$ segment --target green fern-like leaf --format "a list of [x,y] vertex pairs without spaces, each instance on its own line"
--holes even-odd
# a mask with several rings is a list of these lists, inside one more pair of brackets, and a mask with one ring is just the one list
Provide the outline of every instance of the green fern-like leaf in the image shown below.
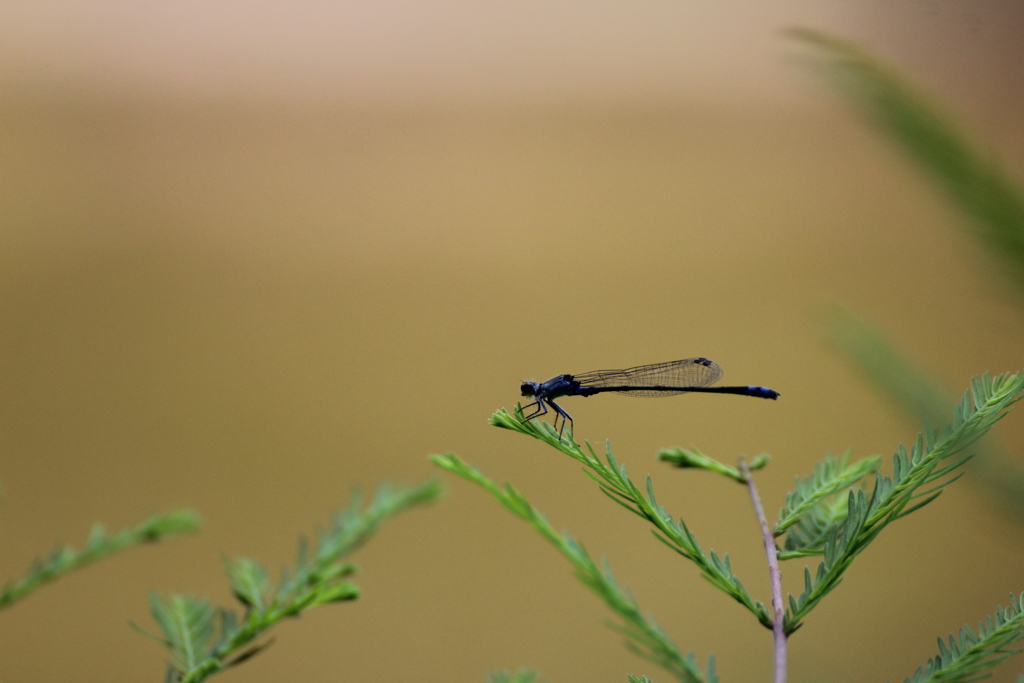
[[1024,616],[1021,603],[1024,599],[1024,593],[1019,596],[1011,595],[1011,604],[1005,608],[999,607],[994,615],[990,616],[980,623],[976,634],[968,625],[961,628],[958,634],[948,636],[948,640],[938,639],[939,653],[903,683],[954,683],[978,680],[990,674],[993,669],[1010,656],[1024,651],[1015,645],[1024,639]]
[[880,456],[871,456],[849,465],[850,452],[846,452],[840,459],[832,455],[815,465],[812,475],[802,480],[797,480],[796,489],[787,495],[786,503],[780,512],[779,520],[774,529],[775,536],[780,536],[816,506],[830,497],[850,488],[864,477],[878,471],[882,460]]
[[166,644],[172,655],[174,665],[178,671],[190,671],[196,668],[212,651],[215,635],[215,612],[212,604],[208,601],[180,595],[162,596],[153,594],[151,598],[151,613],[164,636]]
[[682,519],[676,520],[657,502],[650,476],[646,478],[644,493],[629,477],[625,465],[617,462],[609,442],[605,444],[604,460],[598,457],[588,441],[585,452],[569,434],[559,434],[549,423],[524,420],[521,409],[517,408],[514,416],[503,409],[496,412],[489,421],[492,425],[525,434],[546,443],[584,465],[586,473],[609,498],[652,524],[655,537],[683,557],[696,564],[703,577],[753,613],[766,628],[772,628],[772,618],[763,603],[754,600],[738,578],[732,572],[728,556],[720,557],[713,551],[709,554],[704,551],[693,534]]
[[797,488],[787,496],[787,501],[780,513],[780,522],[776,525],[775,536],[785,533],[784,549],[777,554],[780,560],[822,555],[829,530],[833,527],[841,527],[847,518],[848,509],[847,496],[841,495],[862,478],[877,471],[881,464],[881,457],[874,456],[849,464],[849,451],[841,459],[830,455],[823,461],[816,464],[812,475],[802,480],[797,480]]
[[[627,646],[637,654],[662,667],[684,683],[715,683],[713,663],[709,663],[709,677],[704,677],[693,653],[683,654],[651,616],[643,613],[629,592],[618,584],[606,562],[600,565],[593,560],[580,543],[567,534],[557,532],[540,512],[517,490],[510,484],[500,486],[486,477],[479,470],[452,454],[431,456],[431,461],[438,466],[485,489],[504,507],[518,517],[526,521],[565,556],[573,566],[577,579],[602,599],[622,621],[611,626],[627,638]],[[550,435],[558,442],[557,434]]]
[[933,104],[909,82],[851,42],[817,31],[796,28],[790,35],[814,50],[815,65],[824,68],[826,75],[873,123],[901,145],[906,152],[941,185],[955,205],[975,222],[977,237],[993,254],[997,255],[1018,288],[1024,292],[1024,195],[998,162],[985,155],[940,108]]
[[848,510],[848,496],[835,495],[818,502],[799,518],[796,524],[787,530],[784,546],[784,550],[778,552],[778,559],[783,560],[822,555],[824,551],[824,546],[830,529],[841,526],[846,521]]
[[109,535],[102,524],[94,525],[82,550],[76,550],[68,546],[56,548],[45,559],[37,561],[27,574],[18,580],[7,584],[0,592],[0,609],[7,607],[26,596],[43,585],[57,579],[69,572],[131,547],[198,529],[201,523],[199,516],[194,510],[182,509],[167,514],[152,516],[134,527],[124,529]]
[[261,612],[265,607],[268,595],[270,591],[270,585],[266,569],[258,562],[249,558],[241,557],[226,563],[229,579],[235,597],[248,608]]
[[957,475],[953,475],[971,456],[963,452],[992,427],[1024,393],[1024,373],[999,375],[996,379],[986,375],[972,379],[971,386],[954,410],[954,419],[941,436],[934,429],[926,429],[909,452],[901,445],[893,459],[893,476],[875,474],[875,487],[869,497],[863,489],[849,490],[846,519],[828,528],[822,550],[823,558],[812,580],[811,573],[807,571],[804,591],[798,598],[790,597],[790,608],[786,618],[786,632],[791,633],[800,627],[802,619],[839,583],[856,556],[866,548],[887,525],[933,501]]
[[[824,318],[829,342],[854,365],[871,385],[889,399],[909,418],[918,423],[923,422],[940,423],[945,420],[947,407],[952,401],[948,392],[935,380],[897,350],[893,343],[878,330],[850,311],[840,307],[832,307]],[[970,465],[969,474],[984,484],[991,495],[1007,510],[1024,516],[1024,471],[1014,459],[998,448],[993,439],[985,439],[974,447],[977,456]]]
[[172,652],[168,680],[174,683],[197,683],[216,673],[246,661],[267,647],[273,641],[263,639],[269,629],[282,619],[294,617],[315,606],[356,599],[359,595],[359,588],[345,579],[355,571],[355,565],[342,561],[345,556],[366,542],[386,519],[409,508],[435,500],[442,491],[439,481],[430,481],[415,488],[380,486],[370,504],[364,508],[358,495],[334,519],[330,529],[318,533],[312,553],[304,540],[300,540],[297,565],[273,583],[262,565],[250,558],[239,558],[226,563],[232,590],[246,610],[242,619],[226,607],[215,611],[209,602],[185,596],[154,598],[152,612],[165,637],[151,636]]
[[[715,472],[739,482],[743,482],[744,478],[742,474],[737,468],[726,465],[714,459],[697,449],[670,448],[661,450],[657,455],[658,460],[669,463],[677,467],[703,469]],[[753,471],[762,467],[767,464],[767,456],[759,456],[756,465],[752,462],[748,469]]]

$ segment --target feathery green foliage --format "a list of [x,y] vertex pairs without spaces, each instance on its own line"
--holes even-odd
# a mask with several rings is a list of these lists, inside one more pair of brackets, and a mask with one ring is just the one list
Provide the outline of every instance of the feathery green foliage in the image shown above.
[[996,161],[987,157],[934,105],[903,78],[851,42],[814,30],[794,29],[789,35],[815,50],[814,62],[867,117],[899,143],[919,165],[941,184],[956,206],[973,219],[978,237],[1001,261],[1018,289],[1024,293],[1024,195]]
[[805,569],[805,590],[798,598],[790,597],[790,607],[786,617],[786,632],[791,633],[801,626],[801,622],[820,600],[838,584],[858,554],[866,548],[887,525],[933,501],[955,477],[949,477],[971,457],[962,452],[988,431],[1024,393],[1024,373],[1000,375],[994,379],[987,375],[973,379],[971,386],[955,409],[953,422],[940,436],[934,429],[927,429],[908,453],[902,444],[894,456],[892,477],[875,474],[875,486],[869,497],[863,489],[849,491],[847,517],[829,528],[823,548],[823,558],[813,579],[809,569]]
[[197,530],[201,524],[199,516],[194,510],[182,509],[165,514],[150,517],[134,527],[126,528],[109,535],[102,524],[94,525],[83,548],[78,551],[68,545],[56,548],[44,559],[38,560],[25,576],[16,581],[8,582],[0,592],[0,610],[25,597],[39,587],[56,579],[71,571],[136,545],[156,541],[182,533]]
[[[861,372],[871,385],[889,399],[908,418],[937,424],[945,420],[946,407],[951,401],[950,394],[939,383],[901,354],[881,332],[847,309],[833,306],[823,321],[829,342]],[[985,439],[974,446],[976,457],[969,466],[969,475],[980,481],[1005,510],[1024,516],[1024,470],[990,439]]]
[[1023,593],[1019,596],[1011,594],[1011,605],[1005,608],[999,607],[994,615],[988,617],[979,624],[977,634],[966,624],[957,635],[948,635],[948,643],[938,638],[939,653],[911,676],[903,683],[950,683],[974,681],[989,675],[994,668],[1007,658],[1024,650],[1010,647],[1024,639],[1024,615],[1022,611]]
[[[972,455],[964,451],[978,440],[1024,396],[1024,373],[976,377],[954,410],[952,422],[940,432],[928,426],[909,451],[901,444],[894,456],[892,476],[879,474],[881,459],[876,455],[851,463],[849,454],[828,457],[789,494],[774,533],[768,528],[750,475],[742,470],[738,480],[733,469],[696,450],[665,449],[658,456],[677,466],[710,470],[747,485],[764,532],[775,603],[782,621],[775,634],[777,672],[785,673],[786,641],[814,608],[839,583],[858,555],[890,524],[935,500],[946,486],[960,476],[959,470]],[[525,419],[519,406],[513,415],[501,409],[491,417],[490,424],[538,439],[583,464],[585,473],[615,502],[654,525],[655,536],[697,565],[706,579],[744,605],[770,630],[776,624],[763,603],[754,601],[732,573],[727,556],[706,555],[682,520],[676,521],[656,501],[649,475],[644,494],[628,477],[625,466],[617,462],[608,443],[602,460],[588,442],[584,451],[570,434],[561,434],[548,423]],[[575,539],[556,532],[547,521],[510,483],[500,487],[473,467],[452,454],[430,457],[435,464],[484,488],[512,513],[528,522],[572,561],[578,578],[620,616],[624,623],[617,628],[627,635],[630,647],[683,681],[716,680],[712,656],[703,675],[692,654],[684,656],[653,621],[644,617],[630,595],[618,586],[607,567],[600,569]],[[983,626],[980,641],[970,631],[948,647],[941,645],[939,664],[929,663],[932,671],[951,667],[954,659],[962,659],[958,670],[979,671],[1014,653],[1006,647],[1017,640],[1002,623],[1017,618],[1015,610],[998,613],[993,627]],[[788,559],[821,554],[816,573],[804,568],[805,591],[798,597],[789,596],[789,608],[784,614],[775,558]],[[874,485],[869,495],[857,482],[874,474]],[[785,535],[787,550],[780,553],[770,538]],[[960,677],[921,680],[968,680]],[[631,675],[630,681],[647,680]]]
[[201,662],[212,648],[215,635],[214,620],[214,608],[209,601],[194,599],[188,596],[166,596],[150,595],[151,611],[166,639],[166,644],[172,655],[174,669],[187,671],[195,669]]
[[[677,521],[658,504],[654,494],[651,476],[646,477],[646,496],[628,477],[625,465],[617,463],[610,444],[606,442],[604,463],[587,441],[587,453],[574,441],[571,435],[559,435],[549,423],[523,420],[522,410],[517,407],[515,417],[502,408],[489,419],[492,425],[522,433],[544,442],[585,465],[585,473],[597,482],[602,491],[617,503],[654,525],[654,535],[670,548],[697,565],[703,577],[749,610],[769,629],[772,625],[772,617],[764,604],[753,599],[740,581],[732,572],[728,554],[720,557],[715,551],[706,554],[681,518]],[[702,453],[700,462],[713,461]],[[725,466],[720,464],[714,469],[721,473]]]
[[468,464],[453,454],[431,456],[431,460],[438,466],[487,490],[495,499],[516,516],[526,521],[547,540],[558,548],[574,567],[576,577],[587,587],[601,598],[623,621],[613,627],[628,638],[627,645],[639,655],[657,664],[684,683],[717,682],[712,658],[709,658],[707,673],[702,673],[692,652],[685,656],[650,616],[643,613],[629,592],[618,585],[607,563],[602,568],[592,559],[581,544],[566,533],[558,533],[543,514],[533,507],[525,497],[509,483],[499,486],[484,475],[475,467]]
[[256,642],[277,622],[319,605],[357,599],[359,588],[345,579],[356,571],[355,566],[340,560],[369,539],[383,521],[404,510],[436,500],[443,491],[439,482],[429,481],[415,488],[380,486],[369,505],[364,510],[359,496],[355,495],[348,506],[336,515],[330,529],[318,532],[312,553],[304,539],[300,540],[296,566],[292,571],[285,570],[278,581],[272,581],[266,569],[255,560],[243,557],[227,562],[227,572],[234,594],[245,608],[241,619],[229,608],[214,609],[210,602],[187,596],[153,596],[150,611],[164,636],[156,636],[143,631],[170,651],[172,659],[168,664],[167,681],[195,683],[248,659],[269,645],[270,641]]
[[653,683],[653,681],[646,676],[642,676],[628,675],[628,680],[632,683]]
[[812,475],[802,480],[798,479],[796,489],[787,495],[786,503],[780,512],[779,521],[775,526],[774,533],[776,537],[780,536],[797,523],[814,508],[827,499],[850,488],[864,477],[877,472],[881,465],[882,456],[873,456],[859,460],[851,465],[849,464],[850,452],[848,451],[840,459],[830,454],[826,459],[815,464]]
[[823,555],[825,542],[831,529],[842,525],[848,514],[848,497],[836,494],[818,502],[799,518],[796,524],[788,529],[785,535],[784,550],[778,550],[777,555],[779,560],[788,560],[803,557]]
[[507,671],[496,671],[491,673],[488,677],[486,683],[533,683],[537,682],[537,675],[533,670],[522,669],[513,674]]
[[[855,107],[898,144],[927,172],[942,185],[955,205],[974,221],[976,238],[1001,260],[1018,291],[1024,291],[1024,195],[1014,181],[992,160],[975,147],[942,113],[905,80],[852,43],[819,32],[798,30],[791,35],[814,49],[815,63]],[[940,422],[947,401],[946,393],[938,383],[912,366],[888,341],[853,314],[841,309],[832,312],[827,321],[831,342],[906,413],[932,423]],[[907,682],[976,680],[1014,651],[1004,649],[1019,636],[1005,635],[1020,629],[1010,624],[1019,618],[1020,606],[1016,597],[1012,607],[981,626],[979,639],[967,628],[947,646],[940,640],[940,653]],[[982,475],[993,491],[1020,511],[1020,494],[1024,489],[1024,473],[989,445],[974,472]],[[804,598],[827,583],[820,565],[816,587],[806,571]],[[897,456],[897,470],[908,471],[902,450]],[[921,505],[933,499],[926,492],[914,495],[926,496]],[[931,475],[951,469],[936,466]],[[791,602],[794,614],[799,607]]]
[[[903,148],[916,162],[945,188],[948,198],[975,224],[974,236],[1002,261],[1018,293],[1024,293],[1024,196],[1020,184],[954,125],[939,105],[928,101],[908,79],[852,43],[827,34],[801,29],[790,32],[793,37],[811,48],[810,62],[878,129]],[[939,383],[910,364],[887,340],[850,312],[838,308],[828,316],[825,324],[832,342],[873,385],[893,400],[900,409],[918,418],[942,421],[949,394]],[[1024,470],[990,443],[979,451],[979,459],[971,468],[998,497],[1005,508],[1024,515]]]
[[[739,482],[744,482],[744,477],[738,469],[724,464],[706,455],[698,449],[671,448],[661,450],[657,455],[658,460],[669,463],[680,468],[690,468],[703,469],[715,472]],[[751,471],[760,469],[767,465],[769,459],[767,455],[763,454],[753,460],[748,466]]]
[[869,383],[878,389],[898,407],[916,421],[928,421],[934,424],[945,421],[949,406],[955,397],[938,382],[919,369],[876,329],[872,328],[864,319],[845,307],[831,305],[821,316],[821,322],[828,344],[840,352]]

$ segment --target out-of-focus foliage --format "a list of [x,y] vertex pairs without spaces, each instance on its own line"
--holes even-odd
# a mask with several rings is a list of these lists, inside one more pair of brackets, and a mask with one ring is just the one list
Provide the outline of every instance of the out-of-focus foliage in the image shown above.
[[0,610],[27,596],[41,586],[58,578],[71,571],[136,545],[153,542],[182,533],[198,529],[201,523],[199,516],[194,510],[184,509],[150,517],[134,527],[126,528],[109,535],[104,526],[98,523],[94,525],[83,548],[79,551],[67,545],[56,548],[44,559],[38,560],[22,579],[9,582],[0,592]]
[[910,155],[918,165],[941,185],[956,206],[972,219],[977,237],[999,260],[1019,291],[1024,294],[1024,195],[1017,183],[1006,174],[995,159],[982,152],[939,107],[932,103],[909,81],[853,43],[821,32],[795,28],[790,35],[813,50],[811,63],[822,69],[830,82],[838,86],[849,102]]
[[1024,637],[1024,614],[1022,610],[1023,593],[1019,596],[1011,594],[1011,605],[1005,608],[999,607],[994,615],[988,617],[979,624],[977,635],[968,625],[961,628],[958,634],[948,636],[948,642],[938,639],[939,653],[904,681],[904,683],[951,683],[957,681],[973,681],[986,677],[1004,660],[1022,650],[1017,645]]
[[780,536],[802,519],[810,510],[830,497],[846,491],[864,477],[877,471],[881,464],[881,456],[873,456],[856,461],[853,465],[849,465],[850,451],[840,458],[830,455],[815,465],[812,474],[806,478],[797,480],[797,488],[787,496],[786,502],[780,513],[779,520],[774,529],[775,536]]
[[[501,487],[479,471],[453,454],[431,456],[431,460],[438,466],[487,490],[498,502],[515,515],[526,521],[546,539],[558,548],[574,567],[577,578],[604,601],[607,606],[620,617],[622,623],[613,626],[627,638],[627,646],[642,657],[659,665],[683,683],[717,683],[713,657],[709,658],[706,673],[702,672],[694,653],[684,654],[654,620],[652,616],[644,613],[628,590],[619,585],[606,562],[600,567],[580,543],[566,533],[557,532],[542,513],[530,504],[523,494],[508,483]],[[551,426],[543,423],[557,438],[557,433]]]
[[[787,637],[803,626],[805,618],[839,584],[856,559],[888,525],[930,504],[961,474],[962,467],[973,455],[967,449],[976,442],[1024,396],[1024,373],[976,377],[953,412],[953,419],[941,432],[928,425],[908,451],[901,443],[893,457],[891,475],[880,474],[881,457],[873,456],[850,463],[849,453],[842,457],[828,456],[788,495],[773,536],[787,535],[786,552],[777,552],[748,468],[740,461],[739,480],[736,471],[697,450],[665,449],[660,458],[678,467],[708,470],[748,486],[766,538],[765,549],[774,572],[776,560],[821,555],[815,574],[805,566],[803,593],[789,597],[789,608],[783,616],[781,585],[774,583],[773,600],[780,624],[760,601],[755,601],[732,571],[728,554],[705,553],[683,519],[675,519],[656,500],[650,475],[646,479],[646,493],[637,488],[606,442],[603,460],[588,441],[583,449],[572,436],[534,418],[526,420],[519,405],[512,414],[502,408],[491,417],[490,424],[537,439],[585,466],[583,470],[611,500],[653,525],[656,538],[696,565],[704,578],[745,607],[776,636],[776,662],[784,680]],[[717,679],[712,655],[704,672],[692,652],[685,655],[615,579],[606,562],[600,567],[578,542],[566,533],[560,533],[510,482],[500,486],[476,468],[453,454],[431,456],[436,465],[487,490],[503,507],[528,523],[561,551],[574,567],[578,579],[605,602],[621,621],[613,626],[627,637],[628,647],[685,683],[712,682]],[[969,632],[951,645],[956,654],[950,655],[940,646],[939,664],[929,663],[930,671],[949,670],[954,676],[927,680],[967,681],[973,673],[987,670],[1013,652],[1005,649],[1020,636],[1016,611],[997,613],[993,627],[983,626],[980,639]],[[875,483],[869,492],[857,483],[873,474]],[[648,679],[631,676],[633,683]]]
[[486,683],[540,683],[537,679],[537,674],[532,670],[520,670],[513,674],[506,671],[496,671],[491,673],[488,677]]
[[[832,306],[824,321],[828,342],[847,358],[875,389],[884,395],[910,420],[936,424],[942,422],[944,407],[949,401],[949,392],[902,354],[881,332],[848,309]],[[969,473],[974,480],[983,484],[992,496],[1005,510],[1024,518],[1024,468],[997,446],[993,439],[984,439],[973,447],[977,456],[970,465]]]
[[[844,96],[846,101],[914,160],[916,165],[936,181],[955,207],[970,219],[971,233],[994,257],[1018,294],[1024,294],[1024,192],[993,156],[980,149],[943,110],[903,76],[852,42],[817,31],[795,28],[789,35],[811,50],[807,60]],[[893,401],[909,418],[939,423],[950,393],[901,354],[884,336],[853,313],[836,307],[824,319],[829,341],[856,366],[871,384]],[[1006,508],[1024,517],[1024,465],[1001,452],[994,444],[986,443],[978,448],[979,456],[971,469]],[[1024,307],[1024,296],[1016,300]]]
[[284,571],[278,581],[272,581],[266,569],[257,561],[242,557],[227,563],[228,576],[235,596],[243,605],[245,611],[241,618],[230,608],[215,609],[209,601],[182,595],[151,597],[151,612],[163,636],[139,630],[165,647],[171,655],[165,680],[175,683],[196,683],[247,660],[268,646],[273,641],[260,639],[280,620],[297,616],[314,606],[357,599],[359,588],[344,578],[356,572],[355,566],[341,559],[366,542],[385,520],[407,509],[436,500],[443,491],[439,482],[429,481],[415,488],[380,486],[371,502],[364,511],[359,495],[354,496],[348,507],[336,514],[330,529],[318,532],[313,552],[301,538],[295,568]]
[[821,550],[823,557],[813,578],[809,569],[805,569],[805,590],[797,597],[790,597],[790,610],[787,616],[787,633],[800,627],[802,620],[824,596],[836,587],[853,561],[887,525],[923,507],[936,499],[945,487],[961,476],[956,473],[973,454],[965,451],[988,431],[994,423],[1006,415],[1009,407],[1024,396],[1024,372],[991,378],[987,375],[973,379],[971,386],[955,409],[953,422],[940,433],[932,428],[926,429],[909,451],[901,444],[893,458],[892,477],[875,473],[875,486],[869,496],[863,489],[850,490],[847,516],[828,528]]
[[[585,465],[585,471],[611,499],[652,524],[654,536],[685,558],[697,565],[703,577],[749,610],[766,628],[771,628],[772,618],[764,604],[753,599],[738,578],[733,574],[728,555],[720,556],[713,551],[706,553],[683,520],[676,521],[656,500],[651,477],[647,476],[645,484],[646,496],[628,476],[625,465],[616,461],[610,443],[606,443],[604,462],[598,457],[588,441],[586,453],[570,435],[562,436],[549,424],[535,420],[525,421],[521,409],[517,408],[514,416],[503,410],[497,411],[490,420],[492,425],[522,433],[542,441]],[[727,467],[703,455],[702,466],[732,478],[726,471]]]

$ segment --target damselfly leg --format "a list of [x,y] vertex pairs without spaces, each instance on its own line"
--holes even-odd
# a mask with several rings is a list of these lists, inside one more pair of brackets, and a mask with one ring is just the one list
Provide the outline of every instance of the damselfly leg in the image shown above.
[[677,395],[690,392],[740,395],[774,400],[780,396],[778,392],[762,386],[711,386],[723,376],[721,366],[703,356],[618,370],[602,370],[576,374],[559,374],[544,382],[524,381],[520,384],[521,395],[535,400],[521,410],[525,421],[539,418],[551,411],[557,413],[552,425],[562,437],[568,424],[570,436],[574,426],[572,417],[553,401],[557,399],[574,396],[588,397],[602,393],[612,393],[636,397],[656,397]]
[[[539,418],[545,415],[549,412],[548,407],[554,410],[556,417],[552,425],[553,428],[558,429],[560,439],[564,431],[567,423],[569,426],[569,433],[572,434],[574,422],[571,416],[553,401],[549,399],[541,399],[520,408],[523,415],[523,423],[528,422],[531,420]],[[561,427],[558,426],[561,421]]]
[[[548,410],[546,406],[542,400],[538,400],[525,406],[521,407],[524,422],[540,417],[546,414]],[[530,410],[533,410],[528,414],[526,412]]]
[[[561,439],[567,423],[569,426],[569,431],[570,437],[573,433],[573,427],[574,425],[572,417],[552,400],[546,400],[548,404],[557,414],[553,427],[558,429],[559,433],[559,439]],[[559,429],[558,425],[559,417],[561,418],[561,426]]]

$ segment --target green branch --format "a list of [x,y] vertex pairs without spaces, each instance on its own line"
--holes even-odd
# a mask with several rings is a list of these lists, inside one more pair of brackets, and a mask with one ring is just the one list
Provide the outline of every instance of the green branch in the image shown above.
[[154,516],[134,527],[122,529],[110,536],[102,524],[97,524],[92,528],[83,550],[77,551],[69,546],[58,547],[44,559],[37,561],[25,576],[18,580],[8,583],[0,592],[0,609],[8,607],[43,585],[55,580],[67,573],[131,547],[198,529],[201,523],[197,513],[189,509],[182,509],[167,514]]
[[859,460],[851,465],[849,463],[850,452],[846,452],[840,459],[830,454],[826,459],[815,464],[812,475],[796,482],[796,489],[788,494],[785,505],[780,512],[779,521],[772,532],[777,537],[799,522],[810,510],[830,497],[847,490],[867,475],[877,472],[881,465],[882,456],[873,456]]
[[596,594],[621,618],[623,623],[614,625],[615,629],[627,637],[627,643],[639,655],[659,665],[684,683],[715,683],[716,679],[712,656],[709,660],[706,678],[697,664],[693,653],[684,655],[652,618],[644,614],[627,590],[619,586],[606,562],[600,568],[580,543],[567,534],[557,532],[542,514],[517,490],[510,484],[500,486],[489,479],[478,470],[453,454],[431,456],[431,461],[438,466],[485,489],[501,504],[516,516],[526,521],[561,552],[574,566],[576,578]]
[[977,635],[967,626],[962,627],[957,636],[949,635],[948,642],[938,639],[939,653],[903,683],[951,683],[973,681],[989,675],[993,669],[1010,656],[1020,653],[1023,649],[1010,647],[1024,639],[1024,614],[1022,610],[1023,593],[1020,597],[1011,594],[1011,606],[998,608],[995,614],[988,617],[979,624]]
[[[669,547],[696,565],[704,578],[745,607],[767,628],[772,629],[772,617],[764,604],[753,599],[740,581],[732,572],[728,554],[720,558],[713,550],[709,555],[705,553],[683,520],[676,521],[656,500],[650,475],[646,480],[646,495],[631,481],[627,474],[625,465],[620,465],[614,457],[610,443],[606,443],[604,461],[598,458],[588,441],[586,453],[569,435],[561,436],[548,423],[522,420],[522,411],[517,408],[515,417],[504,410],[497,411],[489,421],[492,425],[518,432],[542,441],[586,466],[585,473],[597,482],[602,491],[617,503],[654,525],[653,535]],[[702,454],[701,462],[713,460]],[[717,470],[727,467],[722,464]]]
[[356,571],[353,564],[342,562],[342,558],[366,542],[386,519],[412,507],[436,500],[443,491],[439,482],[430,481],[415,488],[397,488],[381,485],[367,508],[363,511],[359,495],[355,496],[348,507],[336,515],[330,529],[317,534],[315,549],[311,554],[304,539],[300,541],[295,570],[285,571],[278,582],[271,581],[265,568],[255,560],[241,557],[227,563],[228,576],[235,596],[246,607],[241,622],[232,610],[225,608],[215,610],[210,602],[187,596],[152,596],[151,612],[164,636],[158,636],[142,631],[169,650],[172,658],[168,665],[168,681],[195,683],[248,659],[269,645],[270,641],[256,642],[276,623],[319,605],[357,599],[359,588],[345,579]]
[[941,437],[931,428],[919,437],[909,454],[902,445],[894,456],[892,477],[875,474],[875,485],[870,497],[861,489],[849,491],[847,519],[830,527],[823,548],[823,558],[813,579],[809,569],[805,569],[805,591],[797,598],[790,597],[790,608],[786,622],[787,633],[791,633],[801,626],[802,619],[837,585],[858,554],[865,549],[887,525],[933,501],[955,477],[949,477],[971,457],[962,452],[986,433],[1024,393],[1024,374],[1004,374],[993,379],[987,375],[972,379],[971,386],[954,412],[954,418]]
[[783,561],[802,557],[820,556],[824,554],[824,547],[830,531],[834,527],[841,526],[847,518],[848,510],[848,496],[835,495],[817,503],[805,514],[800,517],[796,524],[787,530],[784,548],[778,552],[779,559]]
[[[714,472],[740,483],[747,483],[739,469],[724,464],[706,455],[698,449],[670,448],[658,452],[657,459],[663,462],[667,462],[678,468],[687,468],[702,469]],[[753,459],[748,465],[749,471],[755,471],[766,466],[770,459],[766,454],[761,454]]]
[[[951,401],[950,394],[942,385],[902,355],[891,341],[885,338],[882,333],[848,309],[833,305],[822,318],[828,340],[868,381],[873,387],[884,395],[910,419],[940,424],[945,418],[947,407]],[[1009,511],[1024,517],[1024,468],[997,446],[994,439],[985,439],[975,447],[976,456],[969,468],[969,475],[981,481],[1001,504]]]

